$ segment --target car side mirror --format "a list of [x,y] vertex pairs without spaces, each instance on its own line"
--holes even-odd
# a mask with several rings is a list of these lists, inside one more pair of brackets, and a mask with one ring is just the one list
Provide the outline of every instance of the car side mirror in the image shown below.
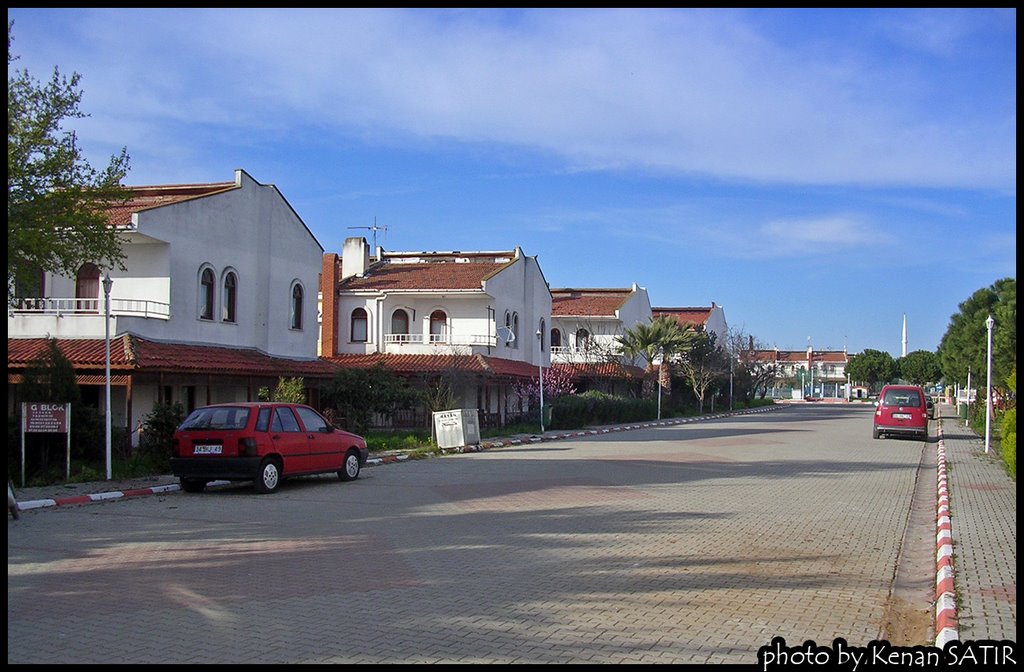
[[331,433],[335,431],[335,428],[331,425],[324,425],[326,426],[322,427],[320,431],[324,433]]

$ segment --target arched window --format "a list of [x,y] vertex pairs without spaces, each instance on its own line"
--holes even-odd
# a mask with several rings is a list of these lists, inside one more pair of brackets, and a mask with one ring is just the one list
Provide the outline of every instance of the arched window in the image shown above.
[[222,309],[222,319],[226,322],[236,322],[237,278],[235,272],[229,271],[224,275]]
[[580,328],[576,333],[576,345],[577,349],[585,349],[588,343],[590,335],[587,330]]
[[519,320],[518,313],[512,313],[512,323],[511,327],[513,336],[513,340],[512,347],[517,349],[519,346],[520,335],[519,330]]
[[447,316],[443,310],[434,310],[430,316],[430,343],[443,343],[447,342],[448,329],[447,322]]
[[214,303],[215,281],[213,270],[210,268],[205,268],[201,271],[200,280],[199,305],[199,315],[200,319],[213,320]]
[[76,280],[76,297],[79,310],[93,312],[99,312],[100,283],[100,274],[99,269],[95,264],[87,262],[81,266],[77,273]]
[[540,342],[539,348],[543,352],[545,348],[546,330],[546,323],[543,318],[540,320],[538,333]]
[[302,329],[303,315],[303,303],[304,293],[301,285],[297,281],[292,288],[291,302],[290,329]]
[[550,333],[551,347],[562,347],[562,338],[560,330],[557,328],[552,328]]
[[353,342],[368,342],[368,319],[366,310],[362,308],[355,308],[351,315],[351,325],[350,340]]
[[391,333],[396,334],[405,335],[409,334],[409,316],[406,310],[402,309],[397,309],[392,313],[391,326]]

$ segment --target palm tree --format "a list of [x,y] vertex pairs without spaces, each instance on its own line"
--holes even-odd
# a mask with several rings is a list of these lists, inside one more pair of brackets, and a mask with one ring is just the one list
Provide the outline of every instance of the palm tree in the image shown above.
[[671,360],[675,355],[687,353],[695,341],[696,335],[691,329],[683,328],[676,320],[668,316],[658,316],[649,323],[638,323],[616,339],[624,354],[631,358],[641,357],[646,361],[643,397],[652,397],[654,365],[655,360],[660,357],[661,361],[658,373],[658,383],[665,392],[671,394]]

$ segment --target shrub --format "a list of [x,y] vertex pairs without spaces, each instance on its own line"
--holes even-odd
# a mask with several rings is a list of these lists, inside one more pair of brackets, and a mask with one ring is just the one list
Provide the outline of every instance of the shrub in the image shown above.
[[617,397],[596,391],[589,391],[582,394],[559,397],[553,405],[551,429],[574,429],[590,425],[611,424],[621,422],[629,422],[654,419],[657,414],[657,400],[648,400]]

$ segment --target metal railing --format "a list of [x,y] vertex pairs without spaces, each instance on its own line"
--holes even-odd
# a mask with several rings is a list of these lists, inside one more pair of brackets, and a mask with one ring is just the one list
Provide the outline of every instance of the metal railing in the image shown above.
[[[80,315],[95,315],[102,314],[105,308],[103,298],[64,298],[42,297],[40,298],[15,298],[11,307],[11,313],[19,314],[54,315],[58,317]],[[110,298],[111,316],[133,316],[160,319],[170,319],[170,304],[151,300],[138,299]]]
[[485,346],[496,347],[496,336],[472,334],[452,334],[448,333],[436,334],[405,334],[393,333],[384,335],[384,343],[389,344],[410,344],[451,345],[474,346]]

